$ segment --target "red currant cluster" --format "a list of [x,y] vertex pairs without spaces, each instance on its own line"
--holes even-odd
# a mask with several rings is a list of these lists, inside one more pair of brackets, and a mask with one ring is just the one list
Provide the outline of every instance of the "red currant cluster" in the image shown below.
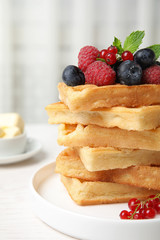
[[[104,49],[100,51],[100,55],[99,57],[105,60],[107,64],[112,65],[116,63],[117,61],[117,55],[118,51],[117,47],[110,45],[112,46],[108,47],[108,49]],[[122,60],[124,61],[129,60],[133,60],[133,54],[129,51],[124,51],[121,56]]]
[[137,198],[133,198],[129,200],[128,205],[130,211],[125,210],[121,211],[120,216],[121,219],[151,219],[155,217],[157,215],[155,214],[160,214],[160,194],[156,194],[158,195],[153,195],[149,196],[147,200],[143,201],[138,200]]

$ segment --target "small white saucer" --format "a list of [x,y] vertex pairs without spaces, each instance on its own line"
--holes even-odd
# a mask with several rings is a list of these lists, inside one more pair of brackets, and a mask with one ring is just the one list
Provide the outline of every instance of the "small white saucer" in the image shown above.
[[33,156],[38,153],[41,148],[41,143],[35,139],[31,138],[28,138],[27,141],[25,151],[24,153],[12,156],[2,157],[0,157],[0,163],[1,165],[14,163],[22,161],[27,159]]

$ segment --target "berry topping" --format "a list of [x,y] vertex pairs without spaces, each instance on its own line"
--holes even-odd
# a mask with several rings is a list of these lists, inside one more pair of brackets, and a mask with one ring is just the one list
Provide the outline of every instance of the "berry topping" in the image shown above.
[[100,58],[101,58],[105,59],[105,55],[109,52],[108,51],[107,49],[104,49],[100,51]]
[[84,72],[85,72],[88,66],[95,61],[99,54],[99,50],[96,47],[92,46],[86,46],[82,48],[81,49],[78,56],[78,67]]
[[144,212],[144,216],[146,219],[150,219],[154,218],[156,214],[156,210],[153,208],[149,207],[145,209]]
[[125,210],[121,211],[120,216],[121,219],[151,219],[155,217],[157,215],[155,214],[160,214],[160,194],[156,194],[158,195],[150,195],[145,201],[141,201],[135,198],[130,199],[128,203],[128,207],[132,210],[130,211]]
[[66,85],[70,86],[74,86],[81,85],[85,84],[85,77],[83,72],[77,67],[73,65],[70,65],[66,67],[63,72],[62,77],[63,80]]
[[116,55],[113,53],[107,53],[105,56],[105,60],[107,64],[112,65],[116,63],[117,59],[116,60]]
[[133,60],[133,54],[129,51],[124,51],[121,56],[123,61],[129,60]]
[[[133,198],[129,200],[128,205],[128,206],[131,211],[135,211],[135,210],[140,202],[141,201],[135,198]],[[140,207],[139,206],[139,208],[140,208]]]
[[116,47],[112,45],[107,49],[109,53],[112,53],[117,54],[118,50],[117,47]]
[[159,203],[159,198],[155,198],[155,195],[151,195],[147,198],[152,199],[148,201],[151,202],[153,207],[158,203]]
[[115,71],[108,65],[104,62],[98,61],[96,61],[89,65],[85,73],[86,84],[94,84],[98,86],[108,85],[113,84],[115,83],[116,75]]
[[160,215],[160,202],[159,202],[155,204],[154,207],[158,215],[159,213]]
[[130,85],[137,85],[141,83],[142,71],[141,67],[139,67],[141,66],[132,61],[128,60],[123,62],[122,62],[118,68],[117,72],[117,76],[119,81],[121,84]]
[[114,70],[115,71],[117,72],[118,67],[119,67],[122,62],[123,61],[117,61],[116,63],[111,66]]
[[143,83],[152,84],[160,84],[160,65],[154,65],[148,68],[143,71],[142,81]]
[[134,85],[138,85],[142,83],[151,84],[160,84],[160,62],[156,60],[160,57],[160,44],[155,44],[143,49],[138,50],[141,44],[144,37],[145,33],[144,31],[135,31],[125,38],[123,45],[121,40],[115,37],[113,43],[107,48],[100,51],[94,46],[85,46],[80,49],[78,56],[78,67],[71,65],[66,68],[63,73],[63,79],[66,84],[70,86],[74,86],[87,83],[90,84],[95,84],[98,86],[108,85],[117,83],[124,84],[130,86]]
[[120,83],[117,75],[117,70],[120,65],[122,62],[123,61],[118,61],[113,65],[111,65],[111,66],[116,73],[116,83]]
[[134,61],[139,64],[142,68],[143,69],[144,69],[154,64],[155,60],[155,55],[154,51],[148,48],[144,48],[146,49],[142,49],[136,52],[134,56]]
[[153,207],[153,204],[151,200],[149,200],[145,203],[144,208],[145,209],[149,207]]
[[137,220],[142,219],[143,219],[143,218],[142,214],[138,213],[135,213],[133,217],[133,219]]
[[130,214],[127,210],[123,210],[122,212],[121,210],[120,217],[122,219],[128,219],[130,215]]
[[144,220],[145,217],[145,209],[143,207],[139,209],[139,212]]

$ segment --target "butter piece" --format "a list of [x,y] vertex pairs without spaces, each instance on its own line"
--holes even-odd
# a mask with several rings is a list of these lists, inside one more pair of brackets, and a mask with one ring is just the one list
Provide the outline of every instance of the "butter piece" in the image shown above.
[[3,138],[5,134],[2,128],[0,128],[0,138]]
[[[0,116],[0,128],[6,129],[11,127],[15,127],[19,128],[20,134],[23,132],[24,128],[24,122],[20,115],[16,113],[1,113]],[[11,132],[13,133],[11,134],[17,133],[15,132],[19,130],[17,130],[13,128],[14,129],[10,128],[12,129],[6,131]]]
[[9,138],[17,136],[21,134],[21,132],[19,128],[15,126],[11,127],[4,127],[3,129],[4,133],[3,138]]

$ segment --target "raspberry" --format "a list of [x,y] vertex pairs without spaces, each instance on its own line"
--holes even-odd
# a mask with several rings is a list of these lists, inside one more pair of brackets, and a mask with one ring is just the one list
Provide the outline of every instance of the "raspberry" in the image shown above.
[[158,65],[154,65],[148,68],[143,71],[142,80],[143,83],[152,84],[160,84],[160,66]]
[[98,49],[93,46],[87,46],[83,47],[80,51],[78,55],[78,67],[84,72],[85,72],[88,66],[95,61],[96,61],[96,59],[100,53]]
[[100,61],[96,61],[89,65],[85,73],[85,78],[86,84],[94,84],[98,86],[100,86],[114,84],[116,77],[116,72],[108,65],[104,62]]

